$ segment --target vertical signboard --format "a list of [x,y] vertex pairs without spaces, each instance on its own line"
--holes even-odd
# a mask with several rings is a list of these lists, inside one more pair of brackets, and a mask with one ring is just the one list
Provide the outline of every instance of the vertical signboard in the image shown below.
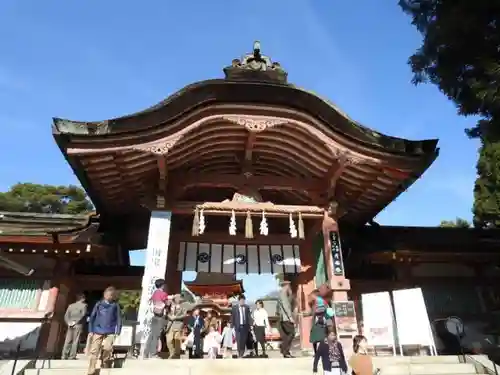
[[381,292],[377,293],[372,293],[362,294],[361,298],[363,317],[364,334],[367,338],[369,345],[376,347],[377,346],[392,347],[393,353],[394,355],[396,352],[395,347],[394,328],[394,316],[389,292]]
[[332,256],[333,268],[333,276],[344,276],[344,266],[342,256],[342,252],[341,248],[340,237],[337,232],[330,232],[330,239]]
[[436,350],[431,328],[426,307],[421,288],[414,288],[410,289],[400,290],[393,291],[393,298],[399,346],[402,354],[404,345],[418,345],[430,347],[431,354],[436,354]]
[[154,284],[157,279],[165,278],[170,234],[171,220],[171,212],[167,211],[153,211],[151,215],[146,253],[145,267],[142,282],[142,291],[138,315],[138,325],[136,341],[141,343],[141,356],[144,356],[144,347],[150,332],[152,313],[152,308],[150,304],[150,299],[154,289]]

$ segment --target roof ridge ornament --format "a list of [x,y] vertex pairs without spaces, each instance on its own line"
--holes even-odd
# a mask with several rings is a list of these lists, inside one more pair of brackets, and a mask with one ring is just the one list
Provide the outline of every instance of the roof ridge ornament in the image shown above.
[[274,62],[267,56],[261,54],[261,45],[259,41],[255,41],[253,47],[253,52],[245,55],[241,59],[233,59],[231,66],[224,68],[225,78],[229,80],[248,81],[266,81],[286,84],[288,74],[281,66],[279,62]]

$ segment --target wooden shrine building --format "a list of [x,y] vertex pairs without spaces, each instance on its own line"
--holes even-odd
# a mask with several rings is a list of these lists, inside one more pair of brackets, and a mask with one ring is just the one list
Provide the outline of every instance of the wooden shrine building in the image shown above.
[[[438,156],[437,140],[412,141],[385,135],[357,123],[326,99],[290,83],[283,67],[262,54],[257,42],[252,52],[224,67],[224,77],[190,84],[156,105],[137,113],[104,121],[86,122],[55,118],[52,127],[56,143],[94,204],[97,214],[84,217],[4,214],[18,223],[14,234],[0,233],[1,254],[12,252],[18,262],[43,265],[44,269],[23,280],[46,280],[35,288],[34,297],[50,290],[51,301],[37,310],[53,312],[50,325],[53,329],[49,348],[56,349],[62,310],[83,287],[99,290],[112,283],[119,288],[143,287],[139,321],[143,330],[147,302],[156,278],[165,277],[170,294],[180,292],[183,270],[204,273],[283,273],[294,282],[301,311],[306,309],[306,296],[319,285],[326,282],[332,286],[335,300],[356,300],[364,291],[387,290],[395,285],[421,285],[438,280],[443,291],[457,275],[469,286],[479,273],[485,286],[497,280],[494,268],[487,274],[484,268],[500,262],[498,255],[499,232],[468,229],[379,227],[372,219],[421,176]],[[129,267],[128,251],[145,248],[147,252],[145,269]],[[301,320],[303,346],[307,346],[309,320]],[[13,274],[6,270],[0,277],[12,278]]]
[[199,302],[194,306],[206,312],[210,311],[224,323],[230,319],[231,307],[231,298],[244,294],[243,284],[242,280],[236,280],[236,273],[225,273],[219,272],[215,273],[209,272],[198,272],[195,280],[183,282],[192,294],[200,298]]

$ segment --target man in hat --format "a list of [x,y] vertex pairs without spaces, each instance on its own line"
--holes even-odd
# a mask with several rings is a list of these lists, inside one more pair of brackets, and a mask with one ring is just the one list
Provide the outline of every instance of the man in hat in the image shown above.
[[293,304],[294,304],[294,300],[290,281],[283,281],[281,284],[281,289],[278,302],[279,329],[281,340],[281,344],[280,351],[284,358],[293,358],[290,352],[291,345],[295,335],[295,322]]
[[167,345],[169,352],[169,359],[176,359],[180,358],[181,350],[181,344],[182,332],[184,324],[184,320],[187,312],[185,308],[182,305],[182,300],[180,294],[175,294],[167,316],[168,321],[167,326],[167,333],[166,337]]

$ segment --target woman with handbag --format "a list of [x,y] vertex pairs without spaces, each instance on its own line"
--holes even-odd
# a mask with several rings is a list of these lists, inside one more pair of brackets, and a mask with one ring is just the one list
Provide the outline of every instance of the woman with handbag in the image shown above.
[[258,351],[258,345],[260,345],[262,350],[262,357],[267,359],[266,348],[266,333],[270,330],[269,317],[267,312],[264,308],[263,300],[256,300],[256,308],[253,312],[253,330],[255,337],[256,344],[255,349],[256,356],[259,356]]

